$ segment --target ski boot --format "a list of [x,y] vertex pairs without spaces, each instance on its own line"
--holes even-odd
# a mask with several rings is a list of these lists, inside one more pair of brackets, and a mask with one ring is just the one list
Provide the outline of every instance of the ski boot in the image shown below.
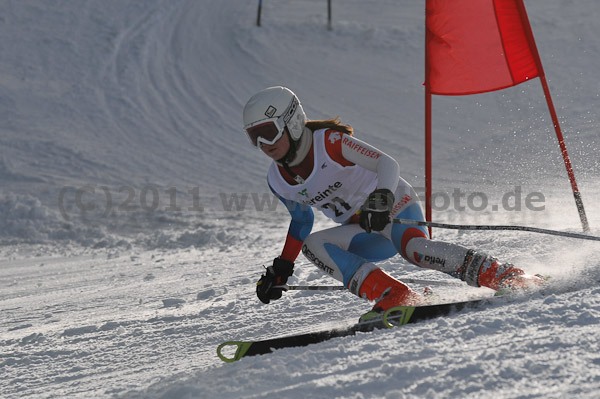
[[527,274],[522,270],[509,263],[501,263],[495,258],[470,250],[465,258],[465,262],[459,271],[462,280],[473,286],[482,286],[490,288],[498,292],[497,294],[515,291],[528,291],[545,285],[547,279],[540,275],[531,275]]
[[408,286],[388,275],[378,268],[375,268],[363,281],[358,291],[359,296],[371,301],[375,301],[375,304],[370,312],[362,315],[359,319],[359,323],[375,323],[383,320],[387,327],[392,327],[392,325],[387,325],[386,320],[388,317],[393,316],[389,311],[395,308],[406,306],[415,306],[426,302],[425,298],[409,288]]

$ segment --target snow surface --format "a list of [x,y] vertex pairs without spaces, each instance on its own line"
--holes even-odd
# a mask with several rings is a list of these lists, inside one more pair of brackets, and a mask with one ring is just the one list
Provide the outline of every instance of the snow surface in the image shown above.
[[[349,0],[333,3],[333,31],[327,30],[325,0],[265,0],[261,28],[255,27],[256,1],[156,0],[5,0],[0,3],[0,306],[0,398],[600,398],[600,296],[599,243],[516,232],[464,232],[436,229],[434,237],[484,250],[533,272],[553,277],[545,293],[503,300],[489,307],[387,331],[342,338],[304,348],[287,349],[225,365],[214,350],[222,341],[266,338],[350,324],[371,305],[348,293],[291,292],[266,307],[254,295],[254,284],[266,264],[279,253],[287,231],[288,215],[269,193],[264,180],[269,160],[250,147],[241,130],[241,109],[248,98],[261,88],[282,83],[297,92],[311,119],[338,116],[353,125],[359,137],[385,150],[400,162],[403,176],[416,187],[423,187],[423,82],[424,3],[406,0]],[[434,212],[436,222],[516,224],[579,232],[580,224],[538,79],[510,89],[476,96],[434,98],[434,188],[444,199],[460,188],[463,193],[484,192],[491,205],[480,211],[450,208]],[[526,0],[529,15],[594,234],[600,235],[599,117],[600,8],[596,0]],[[397,278],[429,279],[440,300],[492,296],[491,290],[469,288],[435,272],[417,268],[396,257],[380,264]],[[544,210],[494,210],[491,206],[518,189],[523,194],[542,192]],[[335,284],[300,256],[292,284]],[[315,230],[332,225],[322,217],[317,217]]]

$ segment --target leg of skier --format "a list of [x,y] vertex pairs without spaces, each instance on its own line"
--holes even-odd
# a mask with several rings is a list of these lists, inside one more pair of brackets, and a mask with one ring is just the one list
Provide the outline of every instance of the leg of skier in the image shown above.
[[407,304],[417,304],[423,301],[420,295],[413,291],[409,287],[385,273],[373,263],[390,258],[398,253],[390,240],[379,234],[367,234],[358,224],[346,224],[340,226],[313,233],[304,242],[302,251],[309,260],[326,273],[343,283],[354,294],[371,301],[379,301],[384,299],[388,302],[392,301],[396,305],[400,303]]
[[[495,290],[506,289],[525,289],[543,284],[544,280],[536,276],[528,275],[522,270],[509,263],[502,263],[487,254],[458,245],[441,241],[430,240],[424,227],[418,228],[413,226],[398,224],[386,227],[383,232],[394,244],[399,253],[410,262],[418,266],[432,269],[447,273],[464,281],[471,286],[484,286]],[[419,220],[424,220],[423,214],[420,207],[416,201],[410,200],[404,206],[396,208],[392,211],[392,218]],[[414,197],[416,200],[416,195],[408,183],[401,179],[396,193],[396,198],[404,192],[405,198]]]

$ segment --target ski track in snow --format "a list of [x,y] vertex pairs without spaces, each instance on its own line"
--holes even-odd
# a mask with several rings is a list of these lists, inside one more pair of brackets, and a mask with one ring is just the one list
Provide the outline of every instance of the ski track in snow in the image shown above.
[[[222,341],[261,339],[352,324],[371,305],[347,292],[290,292],[266,307],[258,302],[253,289],[262,269],[282,248],[289,218],[282,205],[273,210],[265,181],[268,160],[250,147],[240,130],[242,105],[256,91],[269,85],[286,84],[298,94],[311,120],[338,115],[356,129],[358,136],[385,150],[400,161],[403,176],[417,187],[422,180],[423,80],[423,3],[404,0],[350,0],[333,6],[334,30],[326,31],[326,7],[322,0],[265,0],[261,28],[255,28],[256,4],[235,1],[93,0],[46,2],[26,0],[4,2],[1,15],[0,106],[0,398],[8,398],[418,398],[596,398],[600,389],[600,288],[600,248],[597,243],[523,233],[434,230],[435,237],[480,249],[553,279],[543,293],[499,300],[486,307],[392,330],[360,334],[302,348],[290,348],[224,365],[215,350]],[[434,180],[436,189],[450,197],[455,189],[485,193],[491,204],[500,204],[507,192],[544,193],[544,211],[460,211],[454,207],[433,214],[436,221],[469,224],[515,224],[578,232],[580,225],[539,83],[529,82],[513,88],[485,95],[434,98]],[[598,106],[599,12],[596,0],[528,0],[526,5],[594,234],[600,235]],[[387,272],[399,278],[452,282],[449,277],[411,266],[398,257],[380,263]],[[440,301],[493,296],[488,289],[431,283]],[[290,284],[337,284],[300,256]],[[332,225],[317,214],[315,230]]]

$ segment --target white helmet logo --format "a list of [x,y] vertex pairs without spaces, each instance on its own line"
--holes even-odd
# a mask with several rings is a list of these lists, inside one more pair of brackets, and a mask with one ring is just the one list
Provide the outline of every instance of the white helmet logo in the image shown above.
[[267,108],[265,114],[268,118],[272,118],[275,114],[277,110],[276,108],[271,105]]

